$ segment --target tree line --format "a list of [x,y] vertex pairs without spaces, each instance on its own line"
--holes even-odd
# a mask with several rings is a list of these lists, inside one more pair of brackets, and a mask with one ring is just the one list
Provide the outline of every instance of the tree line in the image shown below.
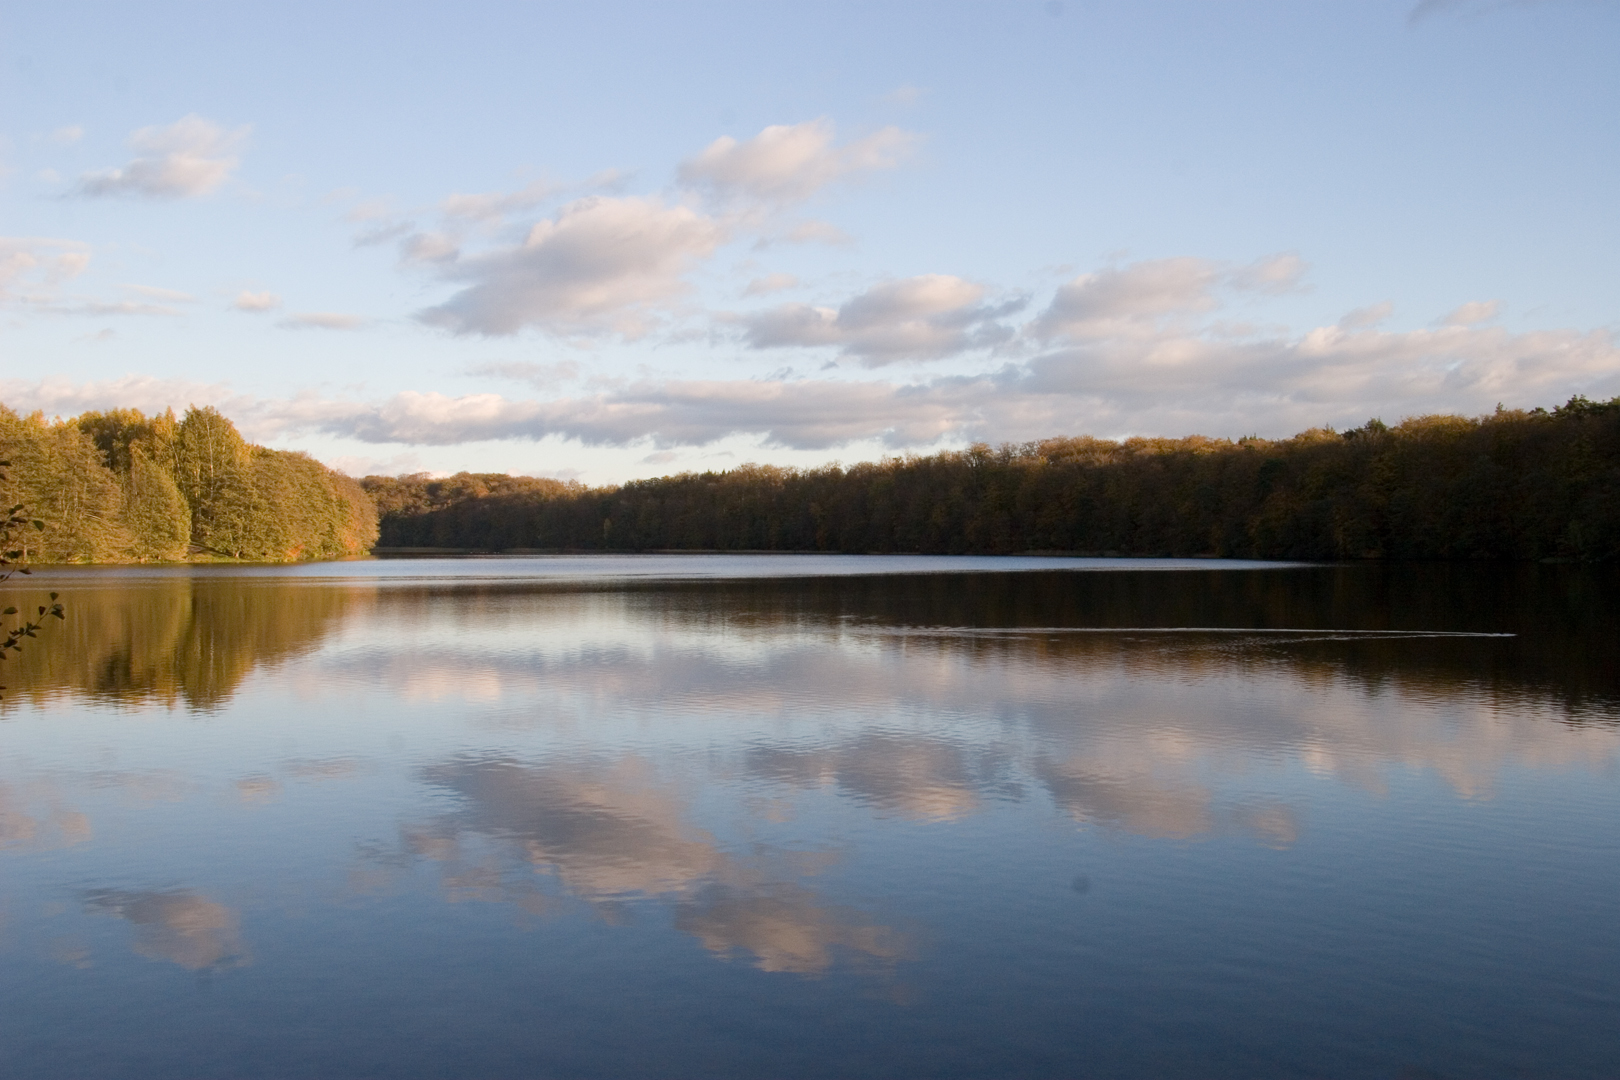
[[87,412],[73,419],[48,421],[39,412],[25,417],[0,404],[0,457],[12,465],[0,482],[0,505],[21,504],[42,526],[26,535],[20,558],[33,563],[102,563],[224,559],[279,562],[360,555],[377,542],[377,510],[360,484],[301,453],[273,450],[246,442],[231,421],[212,408],[190,408],[178,421],[171,410],[149,417],[134,409]]
[[1389,426],[1376,419],[1350,431],[1311,429],[1288,439],[1061,438],[802,470],[758,465],[595,487],[557,480],[488,474],[368,476],[361,483],[379,507],[382,547],[478,550],[638,551],[661,550],[971,553],[1063,552],[1076,554],[1311,559],[1613,559],[1620,555],[1620,398],[1598,403],[1577,396],[1558,409],[1504,410],[1482,417],[1422,416]]

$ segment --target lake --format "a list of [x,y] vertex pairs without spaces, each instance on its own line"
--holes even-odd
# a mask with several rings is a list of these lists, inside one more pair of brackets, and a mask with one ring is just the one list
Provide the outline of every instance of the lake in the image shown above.
[[1316,566],[1205,561],[799,556],[653,556],[374,561],[285,567],[66,568],[11,581],[8,603],[59,590],[70,613],[0,671],[0,1073],[9,1079],[300,1077],[1586,1077],[1620,1074],[1620,649],[1612,569],[1478,564]]

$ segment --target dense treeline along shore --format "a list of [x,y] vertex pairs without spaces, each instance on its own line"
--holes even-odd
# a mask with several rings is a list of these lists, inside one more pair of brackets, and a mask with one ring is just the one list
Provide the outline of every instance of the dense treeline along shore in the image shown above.
[[93,411],[63,422],[0,408],[0,458],[13,464],[0,488],[0,505],[24,504],[46,527],[29,535],[28,559],[37,563],[214,560],[288,561],[361,555],[371,549],[614,551],[677,550],[974,553],[1050,552],[1274,558],[1461,558],[1610,560],[1620,557],[1620,397],[1604,403],[1577,398],[1554,410],[1503,410],[1481,418],[1427,415],[1390,427],[1376,421],[1343,433],[1317,428],[1285,440],[1063,438],[805,470],[754,465],[597,488],[550,479],[491,474],[371,476],[357,482],[301,454],[248,445],[229,420],[210,407],[148,417],[135,410]]
[[1285,440],[1063,438],[806,471],[751,465],[720,473],[686,474],[598,489],[547,479],[464,473],[448,478],[370,476],[361,481],[380,509],[382,547],[475,550],[643,551],[650,550],[992,553],[1034,552],[1318,559],[1613,559],[1620,555],[1620,398],[1596,403],[1578,397],[1556,410],[1505,410],[1480,418],[1426,415],[1390,427],[1376,420],[1348,432],[1314,429]]
[[151,418],[131,409],[86,413],[72,420],[48,421],[41,415],[22,416],[0,404],[0,459],[12,464],[0,486],[0,505],[22,504],[45,528],[27,532],[25,558],[33,563],[106,563],[221,559],[278,562],[359,555],[369,551],[377,539],[377,515],[370,498],[356,481],[329,469],[305,455],[248,444],[229,420],[212,408],[192,408],[178,421],[171,411]]

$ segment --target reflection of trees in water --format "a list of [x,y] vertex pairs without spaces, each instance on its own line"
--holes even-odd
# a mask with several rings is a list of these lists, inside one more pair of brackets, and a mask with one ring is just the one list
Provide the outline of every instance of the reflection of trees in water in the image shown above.
[[[1298,808],[1241,789],[1244,763],[1283,759],[1370,791],[1382,790],[1391,766],[1432,770],[1462,797],[1487,796],[1503,767],[1606,769],[1616,760],[1614,695],[1603,666],[1616,644],[1597,629],[1604,612],[1593,574],[1539,570],[1471,589],[1449,568],[1417,568],[1391,579],[1387,568],[1327,568],[1281,572],[1044,574],[681,584],[622,589],[492,588],[477,604],[500,628],[501,645],[367,656],[369,680],[398,694],[429,683],[441,697],[480,695],[505,722],[580,727],[596,717],[840,717],[835,734],[764,736],[739,749],[737,765],[780,797],[824,787],[887,816],[941,820],[971,816],[991,801],[1040,791],[1080,822],[1139,835],[1189,838],[1233,833],[1287,846],[1302,828]],[[392,624],[442,625],[465,614],[452,597],[392,594],[380,601],[377,616]],[[1518,631],[1519,638],[1390,636],[1435,628],[1474,632]],[[1365,634],[1264,634],[1237,627],[1361,631]],[[1131,632],[1131,626],[1227,627],[1226,631]],[[1574,655],[1550,658],[1562,640]]]
[[1483,563],[1367,564],[1266,570],[1039,572],[1008,574],[951,574],[662,584],[633,591],[635,608],[657,617],[736,628],[798,625],[804,628],[1215,628],[1512,633],[1513,639],[1371,638],[1360,640],[1252,640],[1233,651],[1230,640],[1209,639],[1203,651],[1141,638],[1020,635],[1014,638],[939,636],[935,646],[982,655],[1044,656],[1075,659],[1105,654],[1167,670],[1262,662],[1325,675],[1348,675],[1371,689],[1394,685],[1412,693],[1488,692],[1504,700],[1560,704],[1573,722],[1612,718],[1620,707],[1620,637],[1612,629],[1620,579],[1614,568]]
[[127,704],[178,704],[205,710],[224,705],[254,668],[275,664],[314,650],[355,598],[349,590],[262,579],[174,577],[121,582],[86,577],[85,585],[63,584],[72,591],[72,617],[45,647],[32,649],[8,663],[9,690],[6,701],[41,701],[65,695]]
[[447,899],[507,901],[539,914],[556,904],[537,885],[535,872],[552,875],[568,894],[592,904],[609,921],[621,916],[624,902],[653,896],[676,904],[676,925],[721,957],[744,954],[761,970],[816,974],[839,964],[886,967],[906,952],[905,936],[856,909],[831,903],[799,882],[837,861],[833,854],[759,850],[740,855],[723,849],[713,836],[691,823],[684,795],[655,775],[644,761],[631,757],[608,763],[574,760],[537,763],[469,755],[423,769],[424,781],[461,799],[461,809],[404,828],[405,851],[439,864]]

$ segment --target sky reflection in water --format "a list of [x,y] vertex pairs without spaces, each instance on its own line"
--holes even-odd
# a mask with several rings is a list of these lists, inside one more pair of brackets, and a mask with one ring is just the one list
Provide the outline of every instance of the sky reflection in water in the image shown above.
[[725,558],[677,565],[684,580],[645,580],[647,563],[580,560],[567,577],[550,560],[345,564],[295,572],[62,571],[31,583],[65,592],[74,618],[9,669],[0,725],[0,1036],[17,1076],[432,1075],[1398,1075],[1590,1075],[1620,1060],[1619,858],[1620,696],[1607,576],[1569,568],[1345,567],[1086,569],[1084,563],[910,562],[906,576],[847,577],[871,561]]

